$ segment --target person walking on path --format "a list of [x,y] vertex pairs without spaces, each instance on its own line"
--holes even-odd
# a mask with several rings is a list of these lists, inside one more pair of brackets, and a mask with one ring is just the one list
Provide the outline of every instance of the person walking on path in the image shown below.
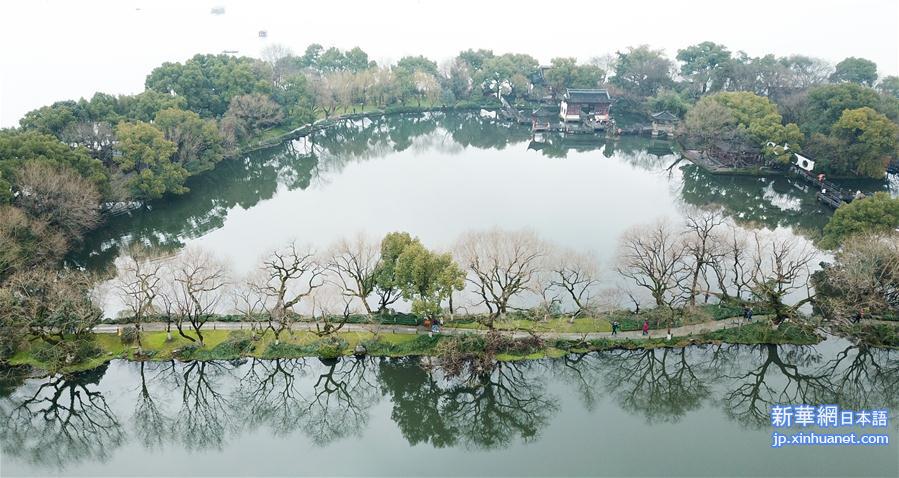
[[612,322],[612,331],[611,335],[614,336],[618,335],[618,331],[620,326],[619,322],[616,320]]
[[748,306],[746,316],[747,322],[752,322],[753,310],[754,309],[750,306]]
[[649,333],[649,326],[648,319],[644,319],[644,322],[642,328],[642,335],[647,336]]

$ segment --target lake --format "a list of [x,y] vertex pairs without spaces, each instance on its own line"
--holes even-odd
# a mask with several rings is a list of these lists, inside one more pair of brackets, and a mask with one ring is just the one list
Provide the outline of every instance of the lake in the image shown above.
[[[338,239],[362,233],[376,239],[391,231],[406,231],[421,238],[426,246],[445,250],[465,231],[495,227],[507,229],[529,228],[556,245],[594,254],[607,271],[611,272],[620,235],[631,227],[664,219],[678,223],[688,211],[716,206],[741,226],[774,230],[779,234],[812,237],[819,232],[833,212],[815,200],[814,191],[798,181],[782,176],[761,177],[713,175],[679,158],[674,142],[632,136],[610,139],[591,136],[562,137],[549,135],[543,143],[533,142],[529,127],[503,124],[483,113],[454,112],[390,116],[346,122],[317,134],[221,163],[215,170],[192,180],[186,195],[152,203],[149,207],[113,218],[89,236],[82,249],[69,258],[73,263],[96,269],[108,266],[128,242],[137,241],[173,251],[185,246],[200,246],[229,261],[236,277],[249,272],[264,254],[293,240],[323,249]],[[871,191],[897,187],[886,181],[844,182],[844,186]],[[113,316],[119,308],[111,297],[106,313]],[[616,274],[606,273],[606,282],[618,280]]]
[[[448,377],[438,368],[424,368],[419,359],[347,358],[332,362],[315,359],[219,362],[132,362],[117,360],[97,369],[69,376],[32,379],[10,376],[0,383],[0,408],[3,475],[123,476],[128,475],[394,475],[569,476],[581,475],[702,476],[897,476],[897,409],[899,405],[899,351],[859,348],[844,340],[832,338],[816,346],[707,346],[672,349],[603,352],[552,359],[498,364],[492,371]],[[888,428],[839,430],[889,434],[892,443],[885,447],[799,447],[774,449],[768,407],[774,404],[836,404],[849,409],[891,409]]]

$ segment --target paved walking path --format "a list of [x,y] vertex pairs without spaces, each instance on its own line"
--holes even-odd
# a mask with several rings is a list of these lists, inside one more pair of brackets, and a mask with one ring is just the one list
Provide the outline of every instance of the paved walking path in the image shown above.
[[[741,317],[735,317],[712,321],[672,328],[671,332],[673,337],[685,336],[731,328],[747,324],[746,320]],[[623,331],[614,336],[609,332],[594,332],[584,333],[562,332],[540,332],[536,334],[541,337],[550,339],[589,340],[604,338],[627,339],[647,338],[640,329],[634,331]],[[347,324],[340,330],[347,332],[373,332],[407,334],[424,333],[428,331],[422,327],[383,324],[379,326],[375,324]],[[251,324],[246,322],[214,322],[210,321],[203,326],[203,330],[251,330]],[[485,329],[468,329],[448,327],[442,327],[441,334],[448,335],[487,334]],[[93,332],[98,333],[116,333],[120,327],[125,327],[120,324],[103,324],[94,327]],[[155,322],[142,325],[142,331],[165,331],[166,323]],[[297,331],[316,330],[315,323],[305,322],[294,323],[291,329]],[[500,330],[501,333],[517,338],[528,337],[532,335],[525,331],[514,331]],[[650,329],[648,338],[656,338],[666,336],[667,329]],[[752,321],[768,320],[766,316],[755,316]]]

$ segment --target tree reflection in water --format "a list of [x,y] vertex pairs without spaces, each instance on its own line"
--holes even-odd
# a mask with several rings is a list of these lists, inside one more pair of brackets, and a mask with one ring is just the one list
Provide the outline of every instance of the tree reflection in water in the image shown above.
[[761,345],[738,349],[733,360],[749,365],[728,378],[734,380],[724,398],[725,410],[729,416],[748,426],[760,427],[770,424],[770,409],[771,405],[814,404],[829,404],[834,402],[835,398],[827,370],[821,367],[822,356],[814,347],[804,346],[790,346]]
[[[154,202],[150,207],[112,218],[86,238],[83,249],[69,258],[77,264],[94,268],[107,267],[119,254],[120,247],[128,241],[140,241],[155,248],[180,248],[190,239],[200,237],[224,226],[228,213],[237,207],[248,209],[275,196],[280,186],[289,190],[306,189],[313,185],[339,180],[339,174],[349,165],[409,150],[425,153],[431,150],[454,155],[468,148],[525,151],[536,148],[545,159],[564,158],[571,152],[595,154],[597,160],[615,157],[637,169],[660,174],[672,174],[671,188],[686,204],[696,206],[721,205],[730,216],[740,221],[772,227],[793,226],[803,230],[819,230],[830,213],[816,202],[813,194],[801,190],[787,178],[765,179],[744,176],[730,177],[710,174],[691,164],[682,161],[676,169],[668,169],[678,158],[671,141],[633,136],[610,138],[582,135],[567,137],[548,135],[545,143],[533,143],[528,126],[507,124],[474,112],[435,112],[430,113],[396,115],[342,121],[333,127],[299,139],[250,153],[243,158],[221,162],[214,170],[190,180],[188,195]],[[766,196],[766,190],[790,203],[799,202],[802,208],[789,208]],[[864,190],[872,188],[871,184],[859,186]]]
[[181,444],[189,450],[221,449],[226,441],[226,432],[233,423],[229,397],[220,381],[227,377],[232,377],[231,368],[226,362],[197,361],[184,364],[179,370],[173,370],[170,376],[180,388],[181,407],[172,420],[172,433]]
[[0,414],[3,418],[0,438],[4,455],[23,459],[31,463],[58,468],[85,460],[106,461],[124,440],[125,433],[97,385],[107,369],[105,365],[91,371],[74,374],[68,377],[56,376],[45,379],[29,381],[18,389],[12,396],[0,401]]
[[600,359],[605,365],[605,382],[608,389],[623,409],[642,415],[650,422],[675,422],[681,419],[687,412],[698,409],[709,395],[710,385],[707,377],[702,374],[701,362],[690,359],[690,349],[682,348],[665,348],[644,350],[616,350],[599,354]]
[[499,362],[489,371],[472,370],[463,376],[449,379],[439,406],[439,412],[450,428],[455,430],[459,441],[468,446],[480,449],[506,448],[516,436],[526,442],[535,440],[557,409],[556,402],[548,397],[543,379],[535,370],[540,362]]
[[367,424],[369,408],[377,402],[377,375],[374,368],[369,372],[370,359],[323,360],[324,370],[315,371],[318,375],[312,387],[311,393],[304,406],[305,420],[303,424],[303,430],[312,442],[318,445],[323,445],[348,436],[361,434]]
[[410,445],[429,442],[433,447],[462,446],[480,449],[492,449],[505,447],[518,437],[526,442],[535,440],[557,410],[556,402],[547,394],[545,384],[537,369],[543,365],[539,362],[501,362],[487,370],[468,367],[459,375],[449,376],[439,369],[423,369],[410,360],[385,360],[380,363],[382,391],[391,397],[393,408],[391,416]]
[[[81,461],[105,461],[130,437],[147,449],[182,448],[193,451],[222,448],[244,432],[268,433],[285,438],[299,432],[315,446],[326,446],[344,438],[361,435],[368,425],[371,408],[384,396],[392,402],[391,418],[409,445],[495,449],[537,440],[559,410],[560,397],[549,393],[547,381],[571,384],[584,408],[591,410],[611,404],[651,422],[675,422],[704,406],[722,406],[726,416],[745,427],[760,428],[768,425],[771,404],[834,404],[853,409],[878,408],[895,409],[899,404],[899,351],[868,348],[841,342],[817,346],[743,346],[729,345],[647,350],[619,350],[538,361],[501,362],[488,369],[467,368],[461,375],[449,376],[441,368],[422,367],[418,359],[248,360],[232,362],[116,362],[85,373],[41,379],[24,379],[17,373],[0,385],[7,395],[0,397],[0,418],[5,425],[0,433],[4,455],[44,467],[61,469]],[[101,382],[109,367],[116,368],[110,383],[134,393],[114,394],[110,404],[101,392]],[[124,428],[117,415],[128,417]]]
[[835,358],[827,362],[824,366],[840,404],[848,408],[857,409],[886,409],[894,411],[899,407],[899,350],[874,348],[863,345],[849,345],[837,354]]

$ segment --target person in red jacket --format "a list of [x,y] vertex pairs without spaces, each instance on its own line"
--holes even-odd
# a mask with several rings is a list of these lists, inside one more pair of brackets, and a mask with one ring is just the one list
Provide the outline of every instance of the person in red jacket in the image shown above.
[[642,331],[643,335],[648,335],[649,330],[649,326],[648,319],[644,319],[644,321]]

